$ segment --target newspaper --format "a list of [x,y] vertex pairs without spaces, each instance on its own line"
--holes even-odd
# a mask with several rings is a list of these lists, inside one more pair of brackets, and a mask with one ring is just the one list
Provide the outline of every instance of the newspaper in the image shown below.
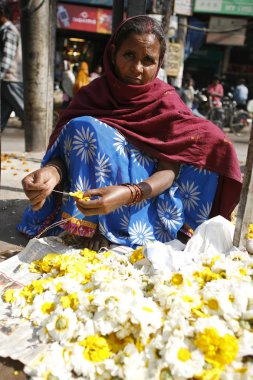
[[[5,357],[9,357],[15,360],[19,360],[26,365],[39,354],[41,354],[48,349],[47,345],[40,342],[34,333],[34,328],[28,320],[11,317],[9,309],[9,305],[2,300],[3,293],[9,288],[20,288],[28,284],[33,280],[38,278],[39,274],[29,272],[29,266],[31,262],[41,259],[49,253],[56,253],[60,254],[69,253],[79,253],[81,249],[76,249],[65,245],[61,239],[57,237],[47,237],[49,238],[32,239],[20,253],[4,261],[0,265],[0,294],[1,292],[0,302],[0,356]],[[127,253],[130,248],[121,246],[115,247],[114,245],[113,250],[121,254]]]

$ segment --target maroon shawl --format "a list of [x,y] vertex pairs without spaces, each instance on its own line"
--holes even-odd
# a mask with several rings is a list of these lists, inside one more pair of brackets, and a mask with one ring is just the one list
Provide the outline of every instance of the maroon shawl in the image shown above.
[[127,85],[116,78],[113,72],[110,54],[110,46],[114,40],[116,32],[111,38],[105,50],[104,59],[105,74],[100,78],[94,80],[88,85],[81,88],[70,104],[68,108],[61,113],[59,121],[50,138],[49,147],[51,147],[62,128],[71,119],[82,116],[92,116],[113,127],[121,133],[137,148],[152,156],[161,160],[190,164],[200,168],[204,168],[219,174],[219,182],[212,210],[210,216],[221,215],[229,219],[231,213],[240,199],[241,185],[241,172],[233,145],[221,130],[209,121],[194,116],[188,107],[183,103],[173,87],[157,79],[145,85]]

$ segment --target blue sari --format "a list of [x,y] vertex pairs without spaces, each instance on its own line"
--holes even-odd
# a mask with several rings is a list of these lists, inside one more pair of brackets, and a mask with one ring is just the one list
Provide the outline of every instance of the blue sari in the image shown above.
[[[103,234],[108,240],[114,243],[134,247],[153,241],[167,242],[176,238],[179,230],[186,224],[193,230],[209,217],[218,182],[218,174],[189,165],[181,164],[180,171],[172,186],[157,197],[144,200],[132,206],[122,206],[110,214],[85,217],[77,208],[73,197],[67,196],[62,199],[54,192],[47,199],[43,207],[38,211],[32,211],[31,206],[25,210],[21,223],[17,226],[18,230],[32,237],[36,236],[53,223],[62,220],[66,221],[59,226],[48,230],[48,235],[59,234],[63,229],[73,235],[92,237],[96,230]],[[55,157],[60,157],[65,163],[69,177],[64,179],[64,192],[90,189],[127,183],[138,183],[144,181],[156,171],[158,162],[154,159],[137,149],[124,138],[118,131],[104,123],[92,117],[77,117],[64,126],[55,142],[47,152],[43,159],[42,166]]]

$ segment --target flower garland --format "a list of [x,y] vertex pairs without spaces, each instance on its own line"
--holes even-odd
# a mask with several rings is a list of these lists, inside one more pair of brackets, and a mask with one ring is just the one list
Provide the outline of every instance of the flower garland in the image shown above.
[[31,271],[39,274],[39,278],[20,289],[8,289],[3,296],[5,302],[9,302],[12,315],[30,320],[34,327],[34,332],[42,343],[48,344],[48,351],[25,367],[25,372],[34,380],[108,379],[141,380],[190,379],[211,380],[252,379],[253,367],[252,357],[253,353],[253,260],[247,253],[238,251],[219,256],[199,254],[197,260],[191,264],[183,265],[178,272],[172,272],[167,268],[155,271],[144,255],[145,250],[139,248],[127,256],[120,255],[112,251],[107,251],[98,253],[84,248],[79,254],[48,254],[43,259],[34,262],[29,266]]

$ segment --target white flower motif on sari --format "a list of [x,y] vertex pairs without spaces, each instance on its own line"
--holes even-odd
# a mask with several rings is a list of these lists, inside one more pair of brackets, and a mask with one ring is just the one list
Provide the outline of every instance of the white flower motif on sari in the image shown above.
[[67,165],[69,166],[70,157],[70,153],[72,148],[72,138],[71,140],[70,136],[66,136],[65,140],[64,141],[64,154],[65,160]]
[[111,168],[110,170],[111,165],[109,161],[109,157],[105,154],[101,155],[100,151],[98,154],[97,160],[97,164],[99,164],[95,166],[96,174],[95,172],[96,179],[96,183],[100,183],[99,184],[101,187],[104,183],[105,185],[105,179],[108,178],[109,178],[109,174],[111,173]]
[[211,204],[207,202],[207,205],[203,204],[199,211],[198,215],[197,213],[197,218],[199,218],[195,221],[200,224],[207,220],[211,211],[211,206],[212,206]]
[[120,220],[120,224],[123,229],[127,231],[129,226],[129,216],[123,215],[123,216]]
[[144,167],[150,165],[150,164],[153,160],[152,158],[140,151],[136,149],[131,149],[131,157],[135,158],[134,159],[134,162],[137,162],[138,166],[142,166]]
[[157,212],[160,219],[164,226],[170,231],[174,230],[172,229],[178,230],[179,226],[183,224],[182,220],[182,214],[181,209],[179,209],[176,205],[172,205],[167,201],[162,201],[162,200],[158,202],[157,208]]
[[155,235],[156,239],[164,243],[169,241],[171,240],[171,236],[169,231],[168,231],[164,225],[158,222],[157,222],[155,226]]
[[150,227],[145,223],[140,222],[142,221],[137,222],[133,223],[132,227],[129,228],[129,232],[132,244],[143,245],[147,243],[151,240],[153,240],[153,235],[151,227]]
[[91,187],[91,186],[89,178],[79,176],[77,181],[74,185],[74,191],[79,191],[77,190],[85,191],[92,188]]
[[90,132],[89,126],[88,128],[86,128],[82,127],[81,130],[76,129],[76,134],[74,138],[73,145],[73,150],[77,150],[76,156],[80,156],[81,160],[84,160],[86,164],[89,161],[93,161],[95,156],[96,145],[95,144],[97,140],[94,137],[94,132]]
[[125,137],[118,133],[115,133],[115,137],[112,139],[116,142],[112,144],[114,146],[116,151],[118,151],[120,155],[126,156],[128,152],[128,144],[125,138]]
[[184,183],[183,183],[179,186],[182,197],[184,208],[188,210],[189,211],[196,208],[200,199],[198,195],[201,193],[198,190],[198,186],[193,182],[189,182],[188,180]]
[[194,167],[194,171],[200,173],[201,174],[202,172],[203,175],[207,175],[211,173],[209,170],[202,168]]

